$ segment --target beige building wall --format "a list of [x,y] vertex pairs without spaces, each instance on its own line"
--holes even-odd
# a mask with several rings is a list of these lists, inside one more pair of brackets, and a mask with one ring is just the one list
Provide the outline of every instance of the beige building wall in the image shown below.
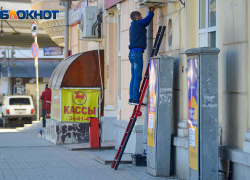
[[[145,10],[145,8],[137,9],[135,8],[137,7],[133,0],[128,0],[130,1],[125,1],[120,3],[121,5],[121,120],[129,121],[133,111],[134,106],[132,106],[128,104],[129,96],[129,91],[131,76],[131,67],[130,62],[128,57],[129,53],[129,47],[128,49],[129,43],[129,30],[131,22],[130,15],[132,11],[140,11],[142,15],[143,18],[146,17]],[[143,125],[143,116],[139,117],[138,118],[136,124],[139,125]],[[144,108],[141,108],[141,111],[144,111]],[[145,73],[144,72],[145,68],[143,71],[143,75]],[[144,62],[145,60],[145,54],[144,56]]]
[[[218,0],[218,11],[216,12],[218,19],[218,29],[217,34],[218,48],[220,49],[218,65],[219,65],[219,87],[218,91],[219,95],[219,123],[222,124],[222,138],[223,144],[236,148],[243,149],[244,134],[250,127],[250,108],[249,104],[250,100],[249,91],[250,87],[249,60],[250,46],[249,48],[250,34],[250,0]],[[180,2],[168,3],[165,6],[157,8],[153,22],[154,32],[153,37],[155,38],[158,27],[161,25],[167,26],[166,35],[163,40],[158,54],[173,56],[175,60],[174,74],[175,73],[173,97],[174,101],[174,111],[173,116],[174,124],[173,133],[176,133],[176,123],[184,119],[188,119],[187,96],[187,78],[186,74],[187,62],[186,56],[178,54],[190,49],[198,47],[198,1],[186,1],[186,6],[180,13],[177,19],[176,18],[179,11],[183,6]],[[120,119],[128,121],[132,113],[133,106],[128,105],[129,93],[129,85],[131,77],[130,68],[130,63],[128,58],[129,50],[128,48],[129,42],[130,13],[136,9],[136,5],[133,0],[128,0],[120,2],[120,13],[116,6],[113,7],[107,11],[102,6],[103,18],[103,39],[99,44],[105,51],[105,104],[107,116],[115,116],[118,106],[118,21],[117,23],[118,14],[121,13],[121,112]],[[97,49],[97,42],[82,42],[78,25],[70,27],[70,48],[73,54],[90,50]],[[41,3],[35,3],[33,9],[39,8],[40,9],[58,9],[62,8],[57,1],[48,3],[48,1]],[[171,37],[168,35],[171,29],[170,20],[174,26]],[[108,15],[111,10],[116,14],[112,17]],[[143,124],[142,116],[136,124]],[[145,9],[141,8],[142,15],[145,17]],[[88,5],[97,5],[97,1],[93,3]]]
[[219,12],[221,16],[219,24],[220,31],[219,32],[220,42],[219,47],[221,51],[219,58],[219,69],[221,72],[219,78],[219,120],[222,125],[222,136],[223,144],[233,147],[241,149],[243,148],[244,135],[249,127],[249,62],[248,27],[248,10],[247,1],[230,0],[230,1],[223,0],[219,5]]
[[106,54],[105,53],[106,59],[105,68],[106,72],[106,79],[105,100],[105,106],[113,106],[113,115],[111,115],[116,117],[116,113],[118,106],[118,18],[118,11],[114,10],[113,11],[114,15],[115,16],[111,17],[107,13],[105,17],[105,44],[106,50],[105,48]]
[[[115,15],[114,17],[110,17],[107,12],[103,16],[103,21],[102,28],[104,32],[102,32],[103,38],[100,42],[81,40],[80,28],[78,24],[70,27],[69,44],[70,49],[72,53],[72,55],[81,52],[89,51],[98,49],[98,47],[105,50],[104,58],[105,64],[104,72],[105,76],[104,87],[105,85],[104,94],[104,101],[105,105],[104,110],[104,116],[116,117],[116,113],[118,106],[118,76],[117,78],[118,70],[118,35],[117,14],[119,13],[114,9]],[[97,6],[97,2],[89,3],[89,6]]]
[[[225,0],[221,1],[218,1],[218,11],[216,12],[218,17],[218,47],[221,51],[219,55],[219,59],[218,63],[219,67],[219,74],[218,78],[219,82],[219,87],[218,91],[219,95],[219,123],[222,124],[222,143],[228,146],[243,149],[244,135],[249,128],[249,71],[249,26],[249,1],[244,1],[232,0],[230,1]],[[172,39],[172,44],[170,47],[168,43],[169,36],[164,38],[160,49],[160,53],[169,55],[175,57],[175,70],[174,89],[174,100],[176,104],[173,116],[175,122],[188,117],[187,110],[187,85],[185,69],[187,68],[186,60],[187,60],[185,55],[179,55],[179,53],[191,48],[195,48],[198,47],[198,5],[197,1],[188,1],[185,8],[181,11],[180,15],[177,19],[173,30]],[[176,16],[182,5],[179,3],[168,3],[166,7],[158,9],[159,14],[157,24],[166,25],[168,30],[168,22],[170,18],[174,22]]]
[[130,17],[130,13],[134,10],[135,10],[135,3],[131,0],[127,1],[125,1],[121,3],[121,41],[122,42],[121,49],[121,119],[124,120],[129,121],[129,119],[132,113],[133,107],[134,106],[128,105],[129,95],[129,85],[131,77],[130,62],[128,58],[129,52],[128,46],[129,44],[129,29],[131,21],[129,17]]
[[[243,149],[244,135],[249,128],[249,104],[250,100],[249,93],[249,44],[249,0],[245,1],[233,0],[223,0],[218,2],[218,11],[216,12],[218,17],[218,30],[217,35],[218,47],[221,51],[219,55],[219,90],[219,123],[222,124],[222,134],[223,144],[236,148]],[[167,32],[163,40],[158,54],[173,56],[175,60],[174,98],[175,100],[174,112],[173,116],[175,123],[183,119],[188,119],[187,104],[187,78],[185,69],[187,68],[187,60],[185,55],[179,55],[179,53],[184,52],[188,49],[198,47],[198,1],[188,1],[185,8],[181,12],[175,23],[172,34],[172,45],[169,44],[170,37],[168,35],[171,28],[169,22],[171,19],[173,24],[180,9],[183,7],[181,3],[168,3],[166,6],[158,8],[155,13],[154,22],[154,38],[159,25],[163,25],[167,26]],[[127,47],[129,43],[129,27],[131,20],[128,18],[130,13],[135,9],[135,4],[133,0],[121,2],[122,26],[122,107],[121,120],[129,120],[133,107],[126,104],[129,98],[130,64],[128,58],[129,49]]]

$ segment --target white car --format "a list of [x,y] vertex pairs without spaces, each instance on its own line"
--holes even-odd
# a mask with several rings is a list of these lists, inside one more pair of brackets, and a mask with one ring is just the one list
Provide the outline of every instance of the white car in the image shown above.
[[35,115],[35,111],[33,101],[31,97],[32,96],[22,95],[14,95],[10,96],[4,96],[2,106],[2,123],[4,128],[7,124],[12,123],[9,121],[15,121],[19,120],[26,119],[31,123],[33,117],[34,119]]

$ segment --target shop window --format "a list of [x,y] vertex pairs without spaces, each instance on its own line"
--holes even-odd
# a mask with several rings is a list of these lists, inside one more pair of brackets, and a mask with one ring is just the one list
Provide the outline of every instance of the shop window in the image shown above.
[[218,10],[217,12],[218,6],[218,0],[199,0],[199,6],[198,4],[199,10],[198,19],[199,17],[198,25],[199,29],[198,30],[198,46],[201,47],[217,47],[217,28],[218,16],[217,18]]

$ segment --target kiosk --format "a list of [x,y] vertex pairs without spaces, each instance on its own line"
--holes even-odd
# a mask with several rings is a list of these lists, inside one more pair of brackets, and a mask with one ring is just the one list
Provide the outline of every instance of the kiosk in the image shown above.
[[62,61],[53,72],[49,82],[49,87],[52,91],[51,104],[51,118],[46,120],[46,133],[45,138],[55,144],[70,143],[80,143],[89,141],[89,132],[90,118],[99,118],[103,110],[103,99],[102,94],[104,71],[104,50],[94,50],[91,51],[80,53],[70,56]]

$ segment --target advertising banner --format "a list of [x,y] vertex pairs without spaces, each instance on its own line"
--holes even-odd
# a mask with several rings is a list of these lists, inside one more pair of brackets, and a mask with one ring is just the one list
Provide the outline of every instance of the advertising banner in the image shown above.
[[62,117],[62,121],[71,122],[89,122],[89,117],[93,117],[98,118],[98,114],[99,115],[97,106],[98,106],[99,93],[99,89],[62,89]]
[[148,135],[148,142],[147,140],[148,146],[154,147],[154,140],[155,126],[156,108],[156,101],[157,83],[157,74],[158,60],[153,59],[153,60],[150,61],[149,77],[150,75],[149,82],[149,89],[148,106],[148,132],[147,137]]
[[187,61],[188,69],[187,75],[188,81],[188,117],[189,147],[189,165],[191,169],[197,170],[198,164],[197,166],[198,160],[197,162],[198,150],[198,125],[197,127],[198,121],[198,108],[199,110],[198,103],[199,99],[198,80],[198,59],[191,59]]
[[51,104],[51,119],[53,119],[57,121],[60,121],[60,89],[52,89]]

